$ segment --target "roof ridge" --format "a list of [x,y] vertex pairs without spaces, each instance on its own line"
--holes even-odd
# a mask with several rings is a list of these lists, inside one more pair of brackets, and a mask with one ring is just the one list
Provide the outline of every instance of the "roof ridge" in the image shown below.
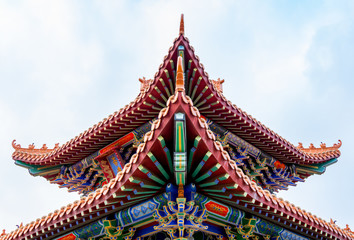
[[49,152],[53,151],[58,148],[59,148],[59,143],[56,143],[54,147],[55,148],[49,149],[46,144],[42,144],[44,145],[40,148],[35,148],[35,147],[34,143],[30,144],[29,144],[28,148],[22,148],[20,144],[16,144],[16,140],[13,140],[12,142],[12,146],[15,150],[15,152],[27,153],[31,153],[39,155],[46,154],[50,153]]
[[[244,174],[242,170],[236,166],[235,161],[231,159],[227,151],[224,150],[220,142],[216,140],[215,136],[209,128],[209,126],[198,110],[193,104],[192,99],[183,92],[176,91],[175,94],[171,95],[166,104],[166,108],[161,109],[158,115],[158,119],[154,121],[151,127],[151,131],[147,132],[144,136],[144,141],[139,145],[136,153],[131,157],[129,162],[124,167],[108,184],[84,197],[79,200],[69,204],[49,214],[11,232],[5,235],[0,236],[0,240],[11,239],[15,239],[42,226],[51,221],[73,213],[80,207],[88,207],[96,200],[100,199],[103,195],[108,197],[112,195],[116,184],[122,180],[125,174],[131,171],[132,164],[136,163],[140,155],[144,150],[148,142],[152,140],[155,130],[159,129],[161,125],[161,120],[168,114],[171,104],[175,103],[180,96],[184,103],[188,105],[191,111],[192,115],[198,118],[199,126],[204,129],[208,138],[214,142],[215,149],[220,152],[223,159],[228,162],[230,167],[235,170],[235,172],[239,179],[245,183],[249,188],[255,194],[269,202],[269,204],[277,205],[298,217],[308,219],[319,227],[325,228],[327,230],[332,234],[343,236],[347,238],[352,238],[353,236],[350,232],[340,228],[336,225],[331,224],[300,208],[295,206],[287,201],[277,197],[269,192],[268,190],[264,190],[254,182],[252,182],[246,174]],[[102,202],[97,202],[94,204],[98,205]]]
[[331,146],[328,147],[327,148],[326,143],[321,142],[320,146],[321,147],[317,148],[311,142],[308,148],[304,148],[302,143],[300,141],[297,147],[299,149],[302,151],[307,153],[308,154],[321,154],[332,151],[339,151],[339,149],[342,145],[342,141],[340,140],[338,140],[338,143],[335,143]]
[[[293,214],[294,212],[303,213],[296,215],[300,216],[303,214],[304,217],[309,219],[314,222],[318,225],[323,225],[326,229],[330,229],[334,228],[338,231],[340,235],[345,235],[350,238],[354,237],[350,231],[346,231],[340,228],[336,225],[331,224],[311,213],[304,210],[277,196],[271,193],[267,190],[263,189],[254,182],[245,174],[243,172],[241,168],[237,167],[234,160],[231,159],[228,152],[224,150],[222,144],[218,141],[217,141],[215,136],[209,128],[209,126],[204,118],[202,118],[200,113],[198,109],[193,106],[193,102],[190,97],[182,93],[182,98],[184,102],[189,104],[191,109],[192,114],[198,118],[200,127],[204,128],[206,132],[209,139],[214,141],[214,145],[217,150],[221,152],[223,159],[229,163],[231,168],[235,169],[236,175],[250,187],[257,195],[261,197],[265,196],[267,200],[281,206],[284,210],[285,207],[288,211],[292,210]],[[333,234],[336,232],[332,230]]]
[[155,130],[159,129],[161,121],[168,113],[170,108],[170,104],[175,103],[177,100],[180,93],[181,92],[177,92],[170,96],[167,102],[166,107],[159,111],[158,118],[151,124],[151,130],[144,135],[143,141],[138,147],[136,153],[132,155],[128,163],[124,165],[123,169],[117,173],[117,175],[113,178],[104,186],[90,193],[87,197],[83,197],[77,200],[62,207],[47,215],[37,219],[17,229],[16,229],[5,235],[0,235],[0,240],[15,239],[43,225],[48,222],[53,220],[53,218],[57,219],[61,215],[69,214],[76,211],[80,206],[83,207],[91,204],[95,200],[99,198],[103,195],[107,195],[116,185],[116,184],[122,180],[125,174],[130,172],[131,168],[131,164],[136,163],[140,155],[144,150],[147,143],[152,140]]
[[333,158],[336,158],[340,156],[340,151],[337,151],[332,154],[311,154],[310,152],[304,151],[298,148],[293,144],[278,134],[271,129],[265,126],[265,125],[250,114],[243,110],[241,108],[234,104],[225,97],[222,90],[222,83],[224,83],[224,80],[213,80],[209,79],[209,76],[199,58],[195,53],[194,48],[190,44],[188,38],[183,36],[183,38],[188,47],[191,51],[189,53],[192,58],[194,58],[198,67],[202,77],[206,80],[206,84],[208,84],[208,87],[214,90],[216,96],[221,99],[225,107],[227,106],[232,109],[238,113],[243,120],[252,125],[255,130],[261,134],[266,134],[275,141],[279,142],[279,144],[283,150],[285,154],[291,151],[304,163],[310,163],[310,161],[317,162],[323,162],[328,161]]
[[183,38],[184,38],[182,34],[181,36],[174,39],[173,45],[169,49],[168,54],[164,58],[163,63],[159,66],[159,70],[155,74],[154,79],[151,81],[150,79],[146,80],[144,77],[139,79],[141,83],[141,87],[140,92],[136,98],[131,102],[113,113],[99,122],[78,135],[69,140],[65,143],[58,147],[50,150],[42,154],[38,154],[38,152],[32,151],[30,149],[22,148],[20,144],[14,145],[15,140],[14,139],[13,144],[15,151],[12,156],[14,160],[18,160],[23,161],[26,163],[34,163],[38,164],[47,158],[54,158],[55,155],[64,154],[69,150],[75,148],[83,142],[88,138],[95,136],[95,133],[99,131],[99,128],[106,124],[114,122],[114,119],[118,119],[125,116],[124,115],[127,111],[142,101],[142,99],[146,98],[148,93],[152,90],[151,86],[157,84],[159,75],[162,74],[162,70],[164,66],[168,64],[167,60],[171,57],[171,53],[177,48],[177,42]]

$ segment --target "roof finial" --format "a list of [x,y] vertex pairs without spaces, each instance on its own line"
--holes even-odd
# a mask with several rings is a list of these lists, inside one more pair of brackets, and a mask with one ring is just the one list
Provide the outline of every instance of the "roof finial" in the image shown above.
[[180,35],[183,35],[184,37],[184,14],[181,14],[180,27]]
[[183,91],[185,90],[184,85],[184,78],[183,61],[182,56],[178,56],[177,62],[176,85],[176,91]]
[[211,80],[213,84],[217,91],[221,92],[222,94],[223,90],[222,85],[225,81],[223,78],[222,81],[219,77],[218,80]]
[[150,85],[152,82],[152,80],[150,79],[146,79],[144,76],[143,78],[139,78],[140,83],[141,81],[140,91],[143,92],[147,89],[148,89]]

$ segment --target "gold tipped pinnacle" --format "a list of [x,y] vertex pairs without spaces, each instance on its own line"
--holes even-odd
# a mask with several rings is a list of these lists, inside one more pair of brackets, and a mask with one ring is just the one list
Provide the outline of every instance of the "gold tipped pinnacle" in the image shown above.
[[177,60],[176,83],[176,91],[183,91],[185,90],[184,85],[184,75],[183,64],[183,60],[181,56],[179,56]]
[[180,27],[180,35],[184,35],[184,14],[181,14]]

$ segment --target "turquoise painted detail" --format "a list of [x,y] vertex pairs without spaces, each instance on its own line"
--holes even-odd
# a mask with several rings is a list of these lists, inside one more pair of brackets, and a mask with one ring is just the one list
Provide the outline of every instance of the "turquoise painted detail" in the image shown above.
[[173,165],[172,161],[171,154],[168,147],[167,148],[166,143],[163,137],[161,136],[159,136],[158,139],[159,140],[161,145],[163,149],[165,154],[168,161],[169,169],[172,174],[173,171]]
[[169,174],[167,173],[160,163],[156,158],[150,151],[148,154],[148,156],[159,170],[164,176],[167,180],[170,178]]
[[173,164],[176,184],[179,185],[181,184],[184,185],[186,184],[187,176],[187,158],[186,147],[187,149],[186,135],[185,114],[183,113],[175,113],[174,118],[175,131],[174,138],[174,160]]
[[335,158],[330,160],[329,161],[317,164],[301,165],[296,165],[296,167],[299,172],[303,172],[313,174],[323,174],[328,166],[329,166],[337,162],[338,160],[339,159]]
[[152,218],[153,212],[157,209],[158,209],[167,202],[167,196],[166,194],[162,194],[142,203],[121,211],[115,214],[115,218],[117,219],[118,223],[118,225],[123,227],[132,225],[132,224],[136,225],[137,223],[141,221],[146,220],[149,218],[154,219]]
[[76,236],[78,240],[79,239],[87,239],[92,238],[99,237],[104,235],[104,232],[103,221],[107,219],[105,218],[104,218],[92,223],[88,225],[78,229],[65,235],[63,235],[54,239],[59,239],[67,235],[71,235],[72,234]]

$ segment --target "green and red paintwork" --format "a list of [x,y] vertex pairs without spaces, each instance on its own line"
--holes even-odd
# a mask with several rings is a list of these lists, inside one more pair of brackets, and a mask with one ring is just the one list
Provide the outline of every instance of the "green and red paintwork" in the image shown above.
[[[320,230],[314,229],[314,222],[275,202],[274,197],[268,195],[295,185],[311,175],[323,173],[326,167],[336,161],[337,152],[317,159],[300,151],[230,103],[222,95],[222,80],[211,81],[184,35],[184,23],[182,17],[180,33],[153,80],[140,79],[142,85],[140,94],[135,102],[95,127],[97,134],[68,149],[62,155],[56,153],[45,155],[41,161],[32,162],[16,154],[16,164],[27,167],[32,175],[42,176],[59,185],[88,196],[87,201],[81,208],[72,210],[68,218],[64,213],[55,223],[49,222],[42,225],[37,232],[26,233],[25,239],[116,239],[173,239],[184,240],[192,238],[199,239],[286,239],[301,240],[319,238],[338,238],[339,234],[317,226]],[[80,143],[84,150],[78,150]]]

